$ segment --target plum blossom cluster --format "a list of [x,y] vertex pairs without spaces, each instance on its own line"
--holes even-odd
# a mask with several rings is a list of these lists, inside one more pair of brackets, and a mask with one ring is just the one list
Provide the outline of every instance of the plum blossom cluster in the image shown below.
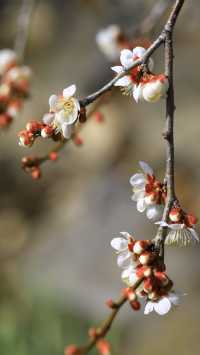
[[140,212],[146,212],[146,217],[162,227],[168,228],[168,232],[165,240],[165,244],[170,245],[175,245],[186,246],[190,244],[199,242],[199,238],[195,230],[195,226],[197,223],[197,218],[192,214],[185,213],[176,199],[169,213],[169,221],[168,223],[161,220],[166,202],[167,194],[167,188],[165,183],[161,183],[155,176],[153,170],[146,162],[140,161],[139,164],[143,172],[134,174],[129,180],[133,190],[132,200],[136,203],[137,210]]
[[161,219],[163,212],[167,194],[166,185],[157,180],[154,174],[153,169],[146,163],[140,160],[139,164],[143,172],[134,174],[130,179],[130,183],[133,189],[132,200],[136,202],[137,210],[141,213],[145,211],[147,218],[153,221],[158,221]]
[[180,206],[179,202],[175,200],[174,204],[169,213],[169,221],[168,223],[161,221],[155,223],[158,224],[162,226],[163,227],[167,227],[169,230],[165,240],[165,244],[170,245],[172,245],[187,246],[193,243],[197,243],[199,242],[199,238],[197,233],[195,229],[195,227],[197,223],[197,219],[194,215],[190,213],[186,213]]
[[79,101],[74,97],[76,90],[76,85],[71,85],[63,90],[62,95],[51,95],[49,99],[49,103],[50,109],[48,113],[43,115],[42,122],[38,121],[31,121],[27,123],[25,130],[20,131],[18,135],[19,139],[19,144],[24,147],[32,145],[37,137],[47,138],[51,138],[55,140],[69,139],[72,135],[74,131],[74,127],[79,118],[83,118],[84,114],[80,107]]
[[132,95],[136,102],[142,101],[146,101],[153,104],[165,96],[169,86],[168,79],[164,74],[153,74],[152,72],[154,65],[153,59],[150,57],[147,63],[147,69],[140,65],[132,69],[131,68],[135,61],[143,58],[146,52],[146,49],[142,47],[136,47],[132,50],[128,49],[124,49],[121,51],[120,58],[121,66],[115,66],[111,68],[115,73],[119,74],[125,71],[128,71],[127,75],[123,76],[123,77],[116,81],[115,85],[123,88],[124,93],[128,95]]
[[5,128],[9,126],[13,120],[13,119],[17,117],[22,107],[24,99],[26,99],[29,95],[30,88],[29,85],[31,73],[30,68],[26,66],[22,66],[17,63],[17,57],[16,53],[12,50],[8,49],[0,50],[0,128]]
[[[165,266],[154,249],[154,245],[152,241],[148,240],[135,240],[128,232],[121,232],[121,236],[113,239],[112,238],[111,245],[117,253],[117,263],[119,267],[123,269],[121,276],[123,281],[126,283],[127,287],[124,291],[127,298],[131,306],[135,310],[140,310],[142,298],[145,302],[144,314],[148,314],[153,311],[154,311],[160,315],[165,315],[171,309],[172,305],[179,305],[179,295],[172,291],[173,283],[166,273]],[[137,288],[134,287],[137,282],[140,282]]]

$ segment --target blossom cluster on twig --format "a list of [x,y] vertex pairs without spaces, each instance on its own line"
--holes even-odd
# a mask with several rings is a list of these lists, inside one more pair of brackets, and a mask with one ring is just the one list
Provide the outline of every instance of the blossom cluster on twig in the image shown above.
[[0,52],[0,128],[7,128],[18,115],[23,105],[23,101],[29,97],[30,89],[29,85],[31,73],[30,68],[26,66],[22,66],[18,64],[17,55],[13,50],[9,49],[2,49]]

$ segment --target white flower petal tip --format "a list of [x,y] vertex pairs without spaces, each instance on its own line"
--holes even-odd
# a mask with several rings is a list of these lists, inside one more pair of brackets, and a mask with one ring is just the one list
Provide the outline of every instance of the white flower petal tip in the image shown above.
[[0,50],[0,75],[3,75],[12,65],[12,64],[16,63],[17,59],[17,55],[16,54],[13,50],[9,49],[4,49]]
[[139,213],[140,212],[141,213],[145,211],[146,207],[145,200],[145,198],[139,198],[137,201],[137,207],[136,207]]
[[49,125],[53,122],[54,118],[54,113],[48,113],[44,114],[44,115],[42,119],[43,123],[47,125]]
[[171,225],[169,225],[169,226],[170,230],[166,237],[165,242],[166,245],[175,246],[185,247],[199,243],[199,239],[198,235],[194,229],[192,228],[188,228],[183,225],[178,225],[176,224],[174,229],[170,228]]
[[138,174],[135,174],[132,176],[131,177],[129,180],[130,184],[134,187],[139,187],[137,186],[141,187],[139,186],[145,187],[146,182],[146,178],[145,178],[144,174],[140,173],[136,173]]
[[63,90],[63,96],[66,100],[67,99],[74,96],[74,95],[76,91],[76,86],[77,85],[73,84],[69,86]]
[[154,175],[153,169],[145,162],[144,161],[140,161],[139,164],[141,168],[144,172],[146,174],[152,176]]
[[122,66],[115,66],[111,67],[111,69],[112,70],[118,74],[122,72],[124,71],[122,70],[124,70]]
[[167,314],[170,310],[171,308],[171,304],[170,300],[166,297],[164,297],[157,302],[155,302],[154,307],[155,312],[159,314],[159,315],[163,315]]
[[125,88],[129,86],[131,83],[131,81],[129,77],[127,76],[125,76],[121,78],[116,81],[114,85],[115,86],[125,87]]
[[58,96],[54,94],[49,97],[49,102],[50,110],[54,109],[55,106],[58,100]]
[[69,139],[71,136],[73,132],[73,124],[69,124],[64,122],[62,125],[62,133],[65,139]]
[[121,52],[120,57],[120,61],[123,67],[127,69],[134,63],[134,60],[132,51],[128,49],[123,49]]
[[116,250],[118,252],[120,252],[126,250],[128,245],[128,241],[122,237],[115,237],[117,238],[113,238],[111,241],[111,244],[112,248]]
[[164,206],[160,205],[151,205],[153,206],[148,206],[146,212],[146,214],[147,218],[153,221],[159,220],[162,216],[164,210]]
[[169,312],[172,307],[172,305],[177,306],[180,304],[180,298],[178,293],[173,292],[169,292],[169,294],[160,298],[158,301],[147,301],[146,306],[145,304],[144,314],[147,315],[153,311],[160,315],[165,315]]
[[168,227],[169,226],[168,223],[167,223],[163,221],[159,221],[155,222],[156,225],[160,225],[162,227]]
[[138,47],[140,46],[136,47],[132,50],[132,54],[134,59],[138,58],[142,58],[144,55],[146,51],[146,49],[142,47]]
[[143,100],[143,88],[142,84],[138,84],[140,85],[134,85],[133,92],[133,97],[135,100],[137,104],[138,102]]

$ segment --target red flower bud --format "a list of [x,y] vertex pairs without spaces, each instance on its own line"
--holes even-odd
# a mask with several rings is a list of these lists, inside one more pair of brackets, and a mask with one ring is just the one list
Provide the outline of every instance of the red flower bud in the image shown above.
[[57,160],[58,156],[58,153],[54,151],[52,151],[49,155],[50,160],[54,161]]
[[141,307],[141,305],[139,301],[135,300],[135,301],[130,302],[130,304],[133,309],[133,310],[138,311]]
[[67,355],[79,355],[79,353],[78,349],[76,345],[72,344],[73,345],[70,345],[65,349],[64,354]]

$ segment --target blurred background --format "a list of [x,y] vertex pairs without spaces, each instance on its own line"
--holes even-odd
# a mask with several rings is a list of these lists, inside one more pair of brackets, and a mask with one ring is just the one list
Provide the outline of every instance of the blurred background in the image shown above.
[[[112,78],[111,65],[98,49],[95,40],[96,31],[110,24],[119,24],[124,32],[128,33],[144,19],[157,1],[143,0],[72,0],[37,0],[31,15],[27,44],[23,62],[32,68],[31,99],[26,101],[22,114],[8,130],[0,133],[0,264],[0,354],[5,355],[60,355],[67,344],[84,342],[87,338],[87,328],[100,322],[108,312],[104,304],[106,299],[118,297],[122,284],[114,253],[110,246],[110,240],[124,230],[134,234],[139,239],[149,239],[155,237],[156,227],[137,211],[131,197],[130,176],[138,170],[138,160],[145,160],[153,167],[158,177],[163,178],[165,153],[161,134],[164,126],[165,105],[164,101],[154,104],[137,104],[131,99],[121,95],[120,90],[114,91],[112,98],[101,109],[106,121],[101,125],[92,120],[87,123],[81,135],[84,141],[83,147],[79,148],[71,144],[66,146],[57,162],[44,164],[42,180],[34,181],[20,169],[20,160],[23,155],[45,153],[51,147],[51,143],[37,141],[32,149],[18,147],[17,134],[30,119],[40,119],[48,109],[48,98],[50,94],[59,92],[68,85],[76,82],[79,98],[90,94]],[[172,351],[177,355],[199,355],[200,317],[199,299],[200,285],[199,246],[186,249],[167,249],[166,260],[169,275],[175,284],[175,288],[189,294],[182,299],[181,306],[164,317],[154,315],[144,316],[142,312],[134,312],[127,306],[121,311],[109,337],[112,343],[114,355],[147,355],[156,354],[168,355]],[[199,84],[200,26],[200,5],[198,0],[187,0],[179,18],[175,33],[175,49],[176,149],[176,179],[178,196],[185,210],[195,213],[199,219],[200,201],[199,187],[200,177],[200,88]],[[20,11],[21,0],[0,0],[0,48],[13,48],[17,31],[17,19]],[[170,11],[166,11],[146,37],[151,40],[158,35]],[[156,73],[163,71],[163,54],[161,49],[154,56]]]

